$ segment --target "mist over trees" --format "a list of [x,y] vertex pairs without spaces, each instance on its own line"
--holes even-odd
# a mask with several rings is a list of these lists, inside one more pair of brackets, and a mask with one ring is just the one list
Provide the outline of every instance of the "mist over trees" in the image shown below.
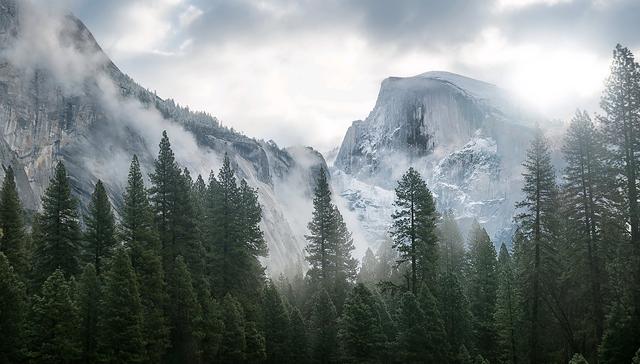
[[260,259],[269,254],[260,226],[262,214],[256,191],[236,175],[232,160],[226,154],[219,172],[194,178],[176,162],[168,134],[163,132],[158,155],[147,186],[137,158],[133,155],[121,209],[117,210],[110,203],[105,185],[97,180],[86,215],[81,217],[63,162],[57,164],[42,199],[42,211],[29,215],[22,209],[11,165],[7,167],[0,194],[0,363],[525,363],[640,363],[640,208],[638,201],[640,169],[640,67],[629,50],[617,45],[601,103],[602,113],[594,117],[578,109],[567,130],[561,150],[566,167],[554,170],[549,143],[540,129],[532,140],[523,163],[523,200],[517,204],[516,229],[511,242],[496,247],[478,220],[466,231],[461,230],[452,211],[439,211],[432,193],[419,173],[411,167],[398,181],[388,242],[367,251],[360,264],[352,255],[355,246],[342,214],[334,203],[326,170],[317,170],[312,217],[307,226],[306,268],[290,276],[268,277]]

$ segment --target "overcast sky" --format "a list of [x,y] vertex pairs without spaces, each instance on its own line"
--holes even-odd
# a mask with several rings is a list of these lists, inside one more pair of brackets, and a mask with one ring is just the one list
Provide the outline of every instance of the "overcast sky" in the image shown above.
[[640,54],[640,0],[235,0],[71,0],[71,9],[89,28],[107,53],[122,70],[144,86],[193,109],[204,110],[216,116],[225,124],[252,136],[274,140],[281,146],[299,144],[312,145],[323,152],[338,145],[351,121],[365,118],[374,105],[380,83],[387,76],[411,76],[432,70],[446,70],[490,82],[511,90],[525,102],[551,117],[566,118],[578,106],[595,111],[613,48],[618,41]]

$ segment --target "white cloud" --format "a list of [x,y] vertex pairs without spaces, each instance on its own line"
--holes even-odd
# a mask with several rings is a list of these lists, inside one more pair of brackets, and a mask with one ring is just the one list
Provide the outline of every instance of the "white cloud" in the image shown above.
[[503,11],[512,11],[522,9],[531,6],[539,5],[552,6],[564,3],[569,3],[574,0],[497,0],[495,4],[495,8],[498,12]]

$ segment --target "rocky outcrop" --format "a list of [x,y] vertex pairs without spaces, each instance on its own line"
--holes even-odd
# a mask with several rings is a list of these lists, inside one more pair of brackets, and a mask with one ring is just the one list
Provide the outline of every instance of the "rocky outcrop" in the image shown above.
[[[436,198],[440,211],[453,210],[463,227],[475,217],[483,224],[498,243],[511,233],[515,202],[520,198],[521,164],[532,133],[536,117],[520,111],[510,100],[509,95],[494,85],[446,72],[430,72],[413,77],[404,78],[392,77],[383,81],[374,109],[364,121],[354,121],[346,133],[333,167],[339,172],[335,187],[346,202],[346,206],[356,215],[354,230],[362,230],[367,241],[374,244],[387,238],[386,233],[393,207],[391,203],[396,180],[411,166],[417,169],[425,178]],[[362,222],[372,217],[381,227],[371,226],[371,222]]]
[[[278,147],[275,143],[256,140],[221,125],[217,119],[205,113],[192,111],[143,88],[122,72],[112,63],[80,20],[70,15],[60,16],[40,11],[28,2],[18,4],[13,0],[0,0],[0,158],[3,165],[12,165],[17,172],[19,191],[26,208],[34,210],[39,208],[40,197],[47,185],[54,164],[61,159],[67,166],[75,194],[85,207],[97,179],[104,181],[110,197],[117,209],[122,205],[122,193],[127,179],[128,165],[133,154],[137,154],[146,173],[151,172],[162,130],[167,130],[178,161],[196,175],[200,173],[207,178],[209,171],[218,169],[225,152],[230,156],[239,176],[257,188],[264,213],[263,229],[270,249],[269,266],[276,270],[301,261],[305,233],[291,223],[292,206],[310,208],[305,202],[313,182],[311,171],[327,167],[321,155],[309,148],[300,148],[292,152]],[[288,191],[284,199],[277,191]]]

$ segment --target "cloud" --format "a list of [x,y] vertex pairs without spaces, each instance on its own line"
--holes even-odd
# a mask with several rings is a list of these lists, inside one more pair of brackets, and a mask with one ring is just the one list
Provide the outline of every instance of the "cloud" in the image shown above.
[[[528,87],[536,87],[535,93],[545,96],[543,89],[550,76],[557,76],[563,95],[557,100],[540,99],[541,104],[559,118],[580,106],[597,104],[599,76],[606,71],[611,49],[618,41],[635,49],[640,48],[640,24],[635,17],[640,11],[640,2],[631,0],[496,0],[487,2],[471,0],[403,0],[391,2],[384,0],[318,1],[300,0],[126,0],[103,2],[76,0],[72,8],[89,27],[121,68],[142,84],[158,91],[160,96],[176,98],[180,103],[217,115],[223,122],[252,136],[276,140],[280,145],[308,144],[325,151],[340,142],[345,130],[352,120],[364,118],[372,107],[381,81],[388,76],[409,76],[436,69],[443,69],[464,74],[526,93]],[[544,78],[523,77],[531,67]],[[564,61],[577,62],[573,68]],[[585,75],[584,80],[579,79],[578,71]],[[553,62],[560,62],[555,70]]]

